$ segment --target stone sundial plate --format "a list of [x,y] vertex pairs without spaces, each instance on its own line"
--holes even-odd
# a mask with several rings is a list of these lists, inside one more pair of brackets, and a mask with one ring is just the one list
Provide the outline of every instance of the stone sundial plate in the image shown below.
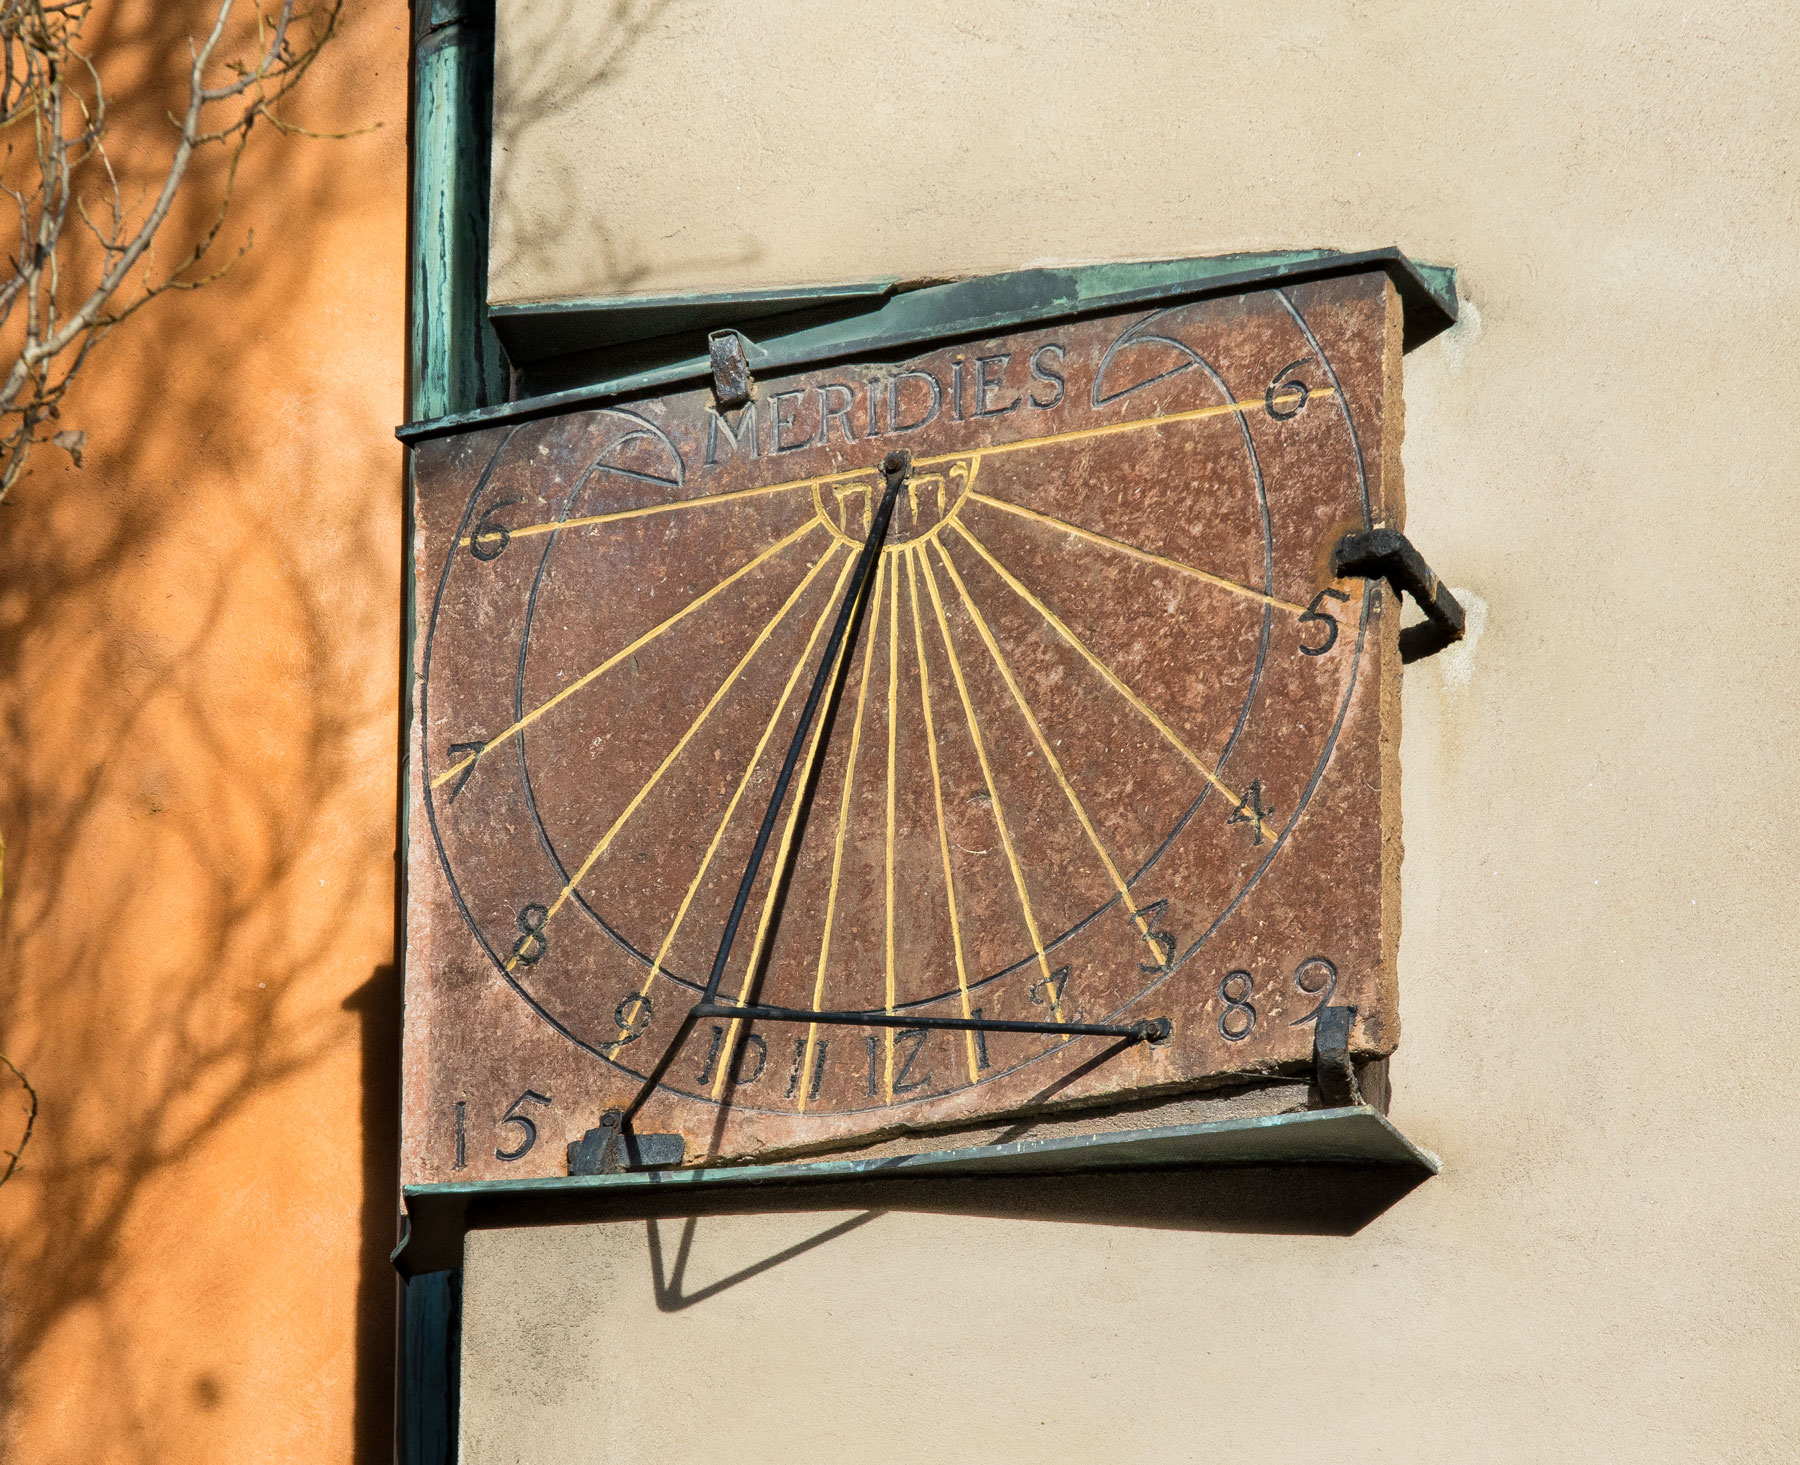
[[1319,1008],[1355,1006],[1354,1050],[1375,1057],[1394,1048],[1398,835],[1396,607],[1376,583],[1331,577],[1331,548],[1345,532],[1401,523],[1398,474],[1400,311],[1387,276],[1373,272],[1166,307],[1068,319],[885,362],[841,362],[757,382],[749,405],[723,413],[703,388],[428,440],[414,451],[417,620],[407,921],[405,1172],[408,1183],[562,1175],[565,1145],[634,1095],[697,997],[878,497],[883,455],[904,446],[913,464],[829,701],[809,740],[720,990],[726,1000],[941,1017],[1173,1024],[1168,1042],[721,1020],[698,1021],[635,1126],[683,1136],[688,1162],[826,1151],[890,1133],[1189,1090],[1308,1065]]

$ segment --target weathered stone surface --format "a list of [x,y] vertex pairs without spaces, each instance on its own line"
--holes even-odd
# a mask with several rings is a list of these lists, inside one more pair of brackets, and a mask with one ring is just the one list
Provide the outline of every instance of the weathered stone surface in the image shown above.
[[784,808],[722,989],[728,999],[944,1016],[1174,1023],[1167,1044],[701,1020],[636,1125],[685,1135],[690,1160],[824,1149],[891,1132],[1187,1089],[1305,1065],[1320,1004],[1356,1005],[1355,1047],[1372,1056],[1395,1045],[1397,616],[1385,590],[1330,578],[1329,551],[1346,530],[1399,522],[1396,312],[1386,280],[1373,275],[1035,329],[887,364],[843,364],[759,384],[751,406],[720,419],[699,391],[428,442],[416,452],[419,609],[408,917],[405,1170],[409,1182],[561,1174],[565,1145],[631,1098],[696,998],[867,524],[882,455],[903,445],[915,460],[834,705],[807,754],[811,798]]

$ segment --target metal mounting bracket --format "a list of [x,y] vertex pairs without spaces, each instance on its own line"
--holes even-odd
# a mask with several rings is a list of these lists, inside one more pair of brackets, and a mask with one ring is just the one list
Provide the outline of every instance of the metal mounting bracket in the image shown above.
[[1316,1018],[1314,1054],[1315,1079],[1326,1104],[1332,1107],[1355,1106],[1363,1102],[1349,1050],[1349,1037],[1357,1012],[1354,1006],[1323,1007]]
[[712,331],[708,337],[714,397],[719,411],[734,410],[750,402],[754,385],[748,361],[745,338],[735,329]]
[[570,1176],[621,1174],[629,1171],[679,1166],[685,1156],[685,1139],[679,1134],[634,1134],[623,1129],[623,1110],[611,1109],[603,1113],[598,1126],[587,1131],[581,1139],[566,1146],[567,1172]]
[[1426,622],[1403,629],[1398,640],[1402,662],[1407,663],[1429,656],[1462,638],[1466,624],[1463,608],[1401,531],[1384,528],[1346,534],[1333,549],[1332,567],[1334,575],[1386,579],[1396,592],[1409,595],[1426,615]]

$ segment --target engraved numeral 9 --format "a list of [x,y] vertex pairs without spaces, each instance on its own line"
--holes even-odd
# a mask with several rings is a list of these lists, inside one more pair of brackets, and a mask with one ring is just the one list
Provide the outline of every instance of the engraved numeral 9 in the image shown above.
[[1318,997],[1319,1000],[1310,1012],[1289,1025],[1298,1026],[1315,1021],[1322,1010],[1331,1003],[1338,980],[1338,970],[1331,961],[1321,956],[1304,959],[1293,972],[1293,983],[1297,990],[1306,995]]
[[620,1034],[614,1042],[615,1049],[636,1040],[647,1030],[654,1018],[654,1008],[650,998],[637,992],[624,997],[616,1006],[614,1016]]

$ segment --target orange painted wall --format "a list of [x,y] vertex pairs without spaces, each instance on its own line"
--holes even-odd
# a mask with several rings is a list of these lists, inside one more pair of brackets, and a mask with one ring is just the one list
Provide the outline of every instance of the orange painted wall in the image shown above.
[[[5,1457],[42,1465],[144,1462],[381,1461],[390,1457],[394,1288],[391,1268],[399,990],[391,966],[402,459],[391,429],[403,412],[407,11],[403,4],[351,3],[345,25],[291,111],[315,129],[381,128],[340,142],[261,135],[244,169],[226,238],[255,229],[255,248],[224,282],[153,306],[101,348],[66,413],[92,437],[85,469],[50,449],[0,512],[0,813],[6,880],[0,907],[0,1044],[40,1089],[43,1110],[22,1172],[0,1190]],[[145,79],[170,73],[205,5],[147,0],[114,7],[99,53],[134,135],[168,103]],[[0,1084],[0,1146],[15,1143],[14,1092]],[[128,174],[155,159],[125,150]]]

